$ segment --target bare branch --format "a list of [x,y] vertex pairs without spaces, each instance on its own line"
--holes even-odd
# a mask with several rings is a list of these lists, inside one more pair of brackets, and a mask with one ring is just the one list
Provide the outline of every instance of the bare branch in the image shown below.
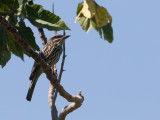
[[58,120],[58,112],[56,107],[54,103],[52,106],[51,112],[52,118],[52,120]]
[[[55,95],[56,89],[55,89],[53,84],[50,82],[49,90],[48,95],[48,101],[51,108],[52,110],[52,105],[56,104],[55,103],[53,99],[54,95]],[[52,70],[53,72],[53,69]]]
[[77,103],[81,102],[81,99],[79,97],[73,96],[66,91],[65,90],[62,85],[59,84],[58,81],[55,76],[54,76],[52,71],[48,64],[42,59],[40,55],[33,50],[30,46],[19,34],[17,29],[16,29],[8,23],[8,21],[2,16],[0,16],[0,23],[6,30],[12,34],[15,39],[14,39],[24,50],[28,55],[29,56],[33,58],[36,62],[36,63],[40,65],[43,70],[43,71],[46,75],[46,76],[57,90],[58,90],[59,94],[63,97],[69,102],[79,102]]
[[68,114],[72,112],[81,106],[83,101],[84,101],[84,97],[82,96],[81,91],[80,91],[78,95],[75,97],[77,97],[82,101],[77,102],[73,102],[69,105],[67,106],[63,109],[62,110],[59,116],[58,120],[65,120],[65,118]]
[[52,120],[58,120],[58,112],[56,107],[55,104],[54,96],[53,95],[55,94],[55,90],[56,90],[54,87],[54,85],[50,83],[49,91],[48,96],[49,106],[50,104],[51,110]]
[[38,28],[39,34],[42,40],[42,44],[45,45],[47,43],[47,39],[44,32],[42,28]]
[[[62,60],[61,67],[58,79],[59,84],[60,83],[63,71],[64,71],[64,64],[66,56],[65,51],[65,41],[63,44],[63,56]],[[64,36],[65,34],[65,29],[63,34]]]
[[[51,108],[52,110],[52,106],[55,105],[55,97],[56,89],[55,89],[53,84],[50,82],[49,90],[48,97],[48,101]],[[57,69],[55,64],[53,68],[52,69],[52,70],[54,73],[57,79]]]
[[61,81],[62,74],[64,70],[64,64],[66,56],[65,51],[65,41],[63,44],[63,56],[62,60],[61,67],[58,79],[59,84]]
[[[65,51],[65,41],[63,44],[63,54],[61,66],[59,75],[58,80],[59,84],[61,82],[62,72],[63,74],[64,68],[64,64],[66,56]],[[58,93],[56,89],[55,92],[53,99],[54,103],[56,102],[57,95]],[[64,36],[65,34],[65,29],[63,34]]]

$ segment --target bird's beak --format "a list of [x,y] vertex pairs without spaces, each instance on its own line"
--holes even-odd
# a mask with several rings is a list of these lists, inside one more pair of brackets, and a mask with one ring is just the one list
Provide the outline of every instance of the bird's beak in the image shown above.
[[64,39],[65,39],[71,36],[69,35],[65,36],[64,35]]

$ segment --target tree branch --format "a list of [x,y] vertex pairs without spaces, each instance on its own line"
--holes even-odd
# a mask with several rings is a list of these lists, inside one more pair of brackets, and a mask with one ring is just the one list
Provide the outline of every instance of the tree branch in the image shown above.
[[[61,66],[59,75],[58,80],[59,84],[61,82],[62,72],[63,74],[64,68],[64,64],[66,56],[65,51],[65,41],[63,44],[63,54]],[[54,103],[56,102],[57,95],[58,93],[56,89],[55,92],[53,99]],[[63,34],[64,36],[65,34],[65,29]]]
[[[53,96],[55,93],[56,88],[55,90],[53,83],[52,85],[50,81],[49,93],[48,94],[48,99],[51,110],[52,120],[58,120],[58,113],[57,109],[55,105],[54,96]],[[56,68],[55,66],[54,68]]]
[[45,45],[47,43],[47,39],[44,32],[42,28],[38,28],[39,34],[42,40],[42,44]]
[[77,97],[82,101],[80,102],[73,102],[69,105],[62,109],[61,114],[60,112],[59,119],[57,120],[65,120],[65,118],[68,114],[72,112],[81,106],[83,101],[84,101],[84,97],[82,96],[81,91],[80,91],[78,95],[75,97]]
[[33,50],[30,46],[19,34],[17,29],[16,29],[8,23],[8,21],[2,16],[0,16],[0,23],[6,30],[12,34],[15,39],[15,40],[24,50],[28,55],[29,56],[33,58],[36,62],[36,63],[40,65],[40,66],[43,70],[43,71],[46,75],[46,76],[48,79],[58,91],[61,96],[65,98],[68,102],[72,102],[81,103],[83,102],[79,97],[75,96],[73,96],[66,91],[65,90],[62,85],[59,84],[58,81],[55,76],[54,76],[52,71],[48,64],[42,59],[40,55]]
[[[59,83],[60,83],[63,71],[64,71],[64,64],[66,56],[65,51],[65,41],[63,44],[63,56],[62,60],[61,67],[58,79]],[[65,35],[65,30],[64,33],[63,35]]]

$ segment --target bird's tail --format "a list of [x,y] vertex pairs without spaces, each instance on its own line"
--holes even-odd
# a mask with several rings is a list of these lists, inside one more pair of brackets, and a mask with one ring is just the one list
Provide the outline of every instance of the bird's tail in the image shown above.
[[31,101],[34,90],[39,77],[42,73],[41,71],[38,71],[38,74],[34,75],[33,79],[32,80],[29,88],[28,91],[26,98],[28,101]]
[[27,95],[26,98],[28,101],[31,101],[34,90],[36,83],[32,81],[31,82]]

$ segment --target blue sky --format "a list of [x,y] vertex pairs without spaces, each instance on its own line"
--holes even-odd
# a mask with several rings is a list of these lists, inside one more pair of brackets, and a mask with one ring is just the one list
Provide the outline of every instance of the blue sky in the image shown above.
[[[82,107],[67,116],[66,120],[160,120],[160,72],[159,74],[160,68],[160,32],[159,34],[160,26],[159,8],[160,0],[129,0],[113,1],[111,0],[97,1],[98,4],[106,8],[107,8],[113,19],[114,40],[112,44],[110,44],[99,37],[98,33],[93,29],[87,34],[83,31],[78,22],[74,25],[74,21],[76,17],[76,12],[77,4],[82,1],[64,0],[55,0],[55,13],[61,17],[71,29],[73,31],[67,31],[66,33],[72,36],[66,41],[66,51],[67,57],[65,63],[65,71],[62,78],[62,84],[66,90],[72,94],[78,94],[79,90],[82,90],[85,100]],[[33,59],[26,56],[24,62],[15,56],[13,54],[12,58],[4,68],[5,69],[0,69],[1,80],[0,87],[0,119],[5,120],[13,119],[20,120],[51,119],[50,110],[48,103],[48,97],[49,81],[46,79],[45,74],[42,74],[38,82],[31,102],[26,101],[26,95],[30,84],[29,77],[33,63],[34,63]],[[52,0],[38,0],[34,3],[43,4],[45,9],[52,10]],[[69,104],[66,100],[59,96],[56,103],[59,111],[65,106]],[[30,25],[27,20],[27,23],[32,29],[34,31],[37,43],[43,48],[37,29]],[[54,32],[45,30],[46,35],[48,39],[53,36]],[[60,63],[58,63],[57,68],[60,68]]]

